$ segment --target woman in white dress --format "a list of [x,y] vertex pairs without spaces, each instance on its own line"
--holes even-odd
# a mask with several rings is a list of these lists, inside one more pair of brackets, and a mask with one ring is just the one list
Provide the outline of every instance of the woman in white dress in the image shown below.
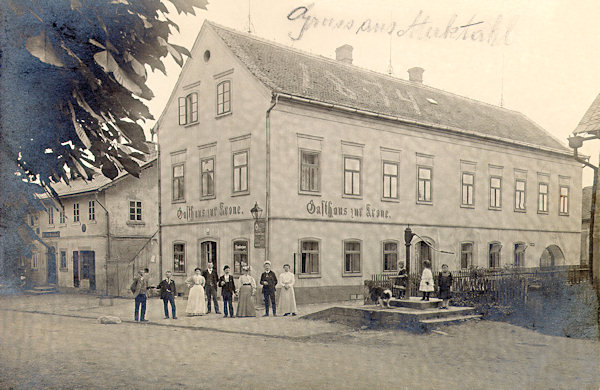
[[237,308],[236,317],[254,317],[256,316],[254,300],[254,296],[256,291],[256,282],[253,277],[249,275],[249,269],[246,265],[242,269],[242,274],[239,279],[239,287],[238,291],[239,296],[239,300]]
[[186,309],[186,313],[190,316],[204,315],[206,312],[206,307],[204,287],[205,283],[205,278],[201,275],[201,271],[200,267],[195,269],[195,274],[189,277],[186,281],[186,285],[191,288],[190,289]]
[[293,315],[291,316],[296,316],[296,305],[294,288],[295,278],[294,274],[290,272],[290,267],[288,263],[283,266],[284,272],[280,274],[279,279],[279,284],[283,287],[280,291],[280,297],[278,305],[279,310],[284,313],[284,316]]

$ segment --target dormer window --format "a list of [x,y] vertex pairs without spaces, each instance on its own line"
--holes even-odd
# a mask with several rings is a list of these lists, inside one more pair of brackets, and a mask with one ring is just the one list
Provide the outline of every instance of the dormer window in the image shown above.
[[198,122],[198,94],[194,92],[184,97],[179,97],[179,125],[185,125],[190,124]]
[[221,82],[217,86],[217,115],[223,115],[231,112],[231,80],[226,80]]

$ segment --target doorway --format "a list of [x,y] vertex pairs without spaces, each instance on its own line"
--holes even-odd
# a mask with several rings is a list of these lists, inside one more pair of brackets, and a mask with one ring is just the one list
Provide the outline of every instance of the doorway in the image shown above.
[[202,270],[206,270],[209,262],[213,262],[213,269],[218,270],[217,257],[217,241],[204,241],[200,243],[200,263],[199,265]]
[[427,242],[423,241],[416,242],[415,253],[417,276],[418,274],[419,278],[422,273],[424,268],[423,262],[428,259],[431,263],[431,268],[433,273],[433,255],[431,246]]
[[49,247],[47,251],[46,257],[47,259],[46,263],[47,267],[47,284],[57,284],[56,259],[56,252],[54,247]]
[[95,251],[80,251],[81,263],[81,280],[89,280],[89,290],[96,290],[95,269]]

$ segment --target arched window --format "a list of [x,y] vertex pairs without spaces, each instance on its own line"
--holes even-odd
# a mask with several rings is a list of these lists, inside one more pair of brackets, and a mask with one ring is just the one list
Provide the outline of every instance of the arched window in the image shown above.
[[382,245],[383,270],[384,272],[391,271],[397,271],[398,255],[398,241],[384,241]]
[[320,240],[312,238],[306,238],[300,240],[300,260],[299,275],[319,275],[320,271]]
[[464,242],[460,244],[461,246],[460,255],[461,253],[461,264],[460,262],[461,269],[466,269],[472,266],[473,264],[473,243],[471,242]]
[[362,245],[360,240],[352,239],[344,240],[343,244],[344,250],[344,268],[343,270],[345,275],[360,275],[361,271],[361,249]]
[[229,80],[225,80],[217,85],[217,115],[222,115],[231,112],[231,83]]
[[501,263],[501,251],[502,245],[498,242],[494,242],[489,244],[489,267],[492,268],[496,268],[500,267]]
[[517,267],[524,267],[525,265],[525,251],[527,247],[528,246],[524,243],[520,242],[514,244],[514,265]]
[[198,121],[198,93],[193,92],[184,97],[179,97],[179,124],[184,125],[194,123]]

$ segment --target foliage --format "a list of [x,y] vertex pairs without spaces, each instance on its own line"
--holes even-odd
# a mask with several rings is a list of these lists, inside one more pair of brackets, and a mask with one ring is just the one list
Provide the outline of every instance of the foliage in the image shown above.
[[[162,60],[170,54],[181,67],[185,56],[190,56],[188,49],[169,43],[169,37],[176,24],[168,18],[168,8],[159,0],[0,0],[0,14],[2,25],[0,33],[0,169],[2,220],[1,232],[3,249],[17,244],[22,237],[17,231],[27,213],[35,210],[34,194],[49,190],[57,199],[49,184],[63,180],[67,182],[76,177],[90,179],[96,170],[113,179],[123,170],[138,177],[140,170],[138,163],[149,152],[142,126],[143,122],[153,118],[144,102],[154,96],[146,84],[147,69],[165,71]],[[207,0],[169,0],[180,13],[195,14],[195,9],[206,9]]]

